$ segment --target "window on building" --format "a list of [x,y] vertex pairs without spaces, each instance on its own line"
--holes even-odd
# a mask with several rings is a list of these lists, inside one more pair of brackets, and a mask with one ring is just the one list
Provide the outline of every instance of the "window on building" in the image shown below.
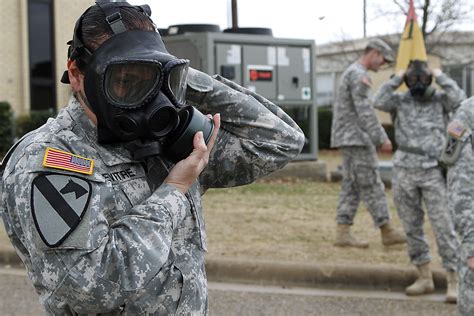
[[53,0],[28,0],[28,32],[29,54],[30,84],[30,100],[31,110],[54,110],[56,102],[55,79],[54,62],[54,49],[53,4]]
[[452,65],[444,67],[444,71],[463,89],[468,97],[472,96],[474,92],[474,65]]
[[317,106],[331,106],[335,98],[337,85],[338,81],[340,77],[341,73],[331,72],[325,73],[316,73],[316,102]]

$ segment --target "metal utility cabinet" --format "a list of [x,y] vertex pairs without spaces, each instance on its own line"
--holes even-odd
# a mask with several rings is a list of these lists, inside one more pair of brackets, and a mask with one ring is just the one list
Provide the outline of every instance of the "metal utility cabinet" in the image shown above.
[[190,66],[210,74],[219,74],[247,88],[260,94],[281,107],[295,120],[305,133],[306,143],[298,159],[303,160],[317,159],[317,114],[315,102],[315,63],[315,45],[313,40],[306,40],[275,38],[270,35],[261,35],[215,32],[203,32],[195,33],[191,32],[177,35],[164,35],[163,39],[168,50],[176,57],[190,59]]

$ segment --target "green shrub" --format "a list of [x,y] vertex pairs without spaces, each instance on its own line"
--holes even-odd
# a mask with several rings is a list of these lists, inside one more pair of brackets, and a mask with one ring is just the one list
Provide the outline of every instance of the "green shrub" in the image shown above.
[[16,121],[16,137],[20,138],[27,133],[41,126],[46,122],[48,118],[54,116],[54,112],[47,110],[43,110],[39,111],[32,111],[28,114],[19,116]]
[[13,141],[13,120],[11,108],[10,104],[4,101],[0,103],[0,159],[6,153],[11,146]]
[[332,121],[332,111],[330,107],[319,107],[318,110],[318,145],[319,149],[326,149],[330,148],[331,127]]

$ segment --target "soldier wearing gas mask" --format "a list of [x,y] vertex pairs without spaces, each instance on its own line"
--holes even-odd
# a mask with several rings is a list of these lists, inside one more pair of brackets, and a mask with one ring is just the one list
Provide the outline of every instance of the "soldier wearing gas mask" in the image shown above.
[[474,315],[474,309],[474,202],[473,187],[474,175],[473,137],[472,133],[474,126],[474,98],[472,97],[462,103],[454,115],[447,129],[447,133],[448,141],[443,154],[442,159],[448,166],[447,181],[448,179],[448,199],[449,209],[454,211],[455,226],[461,240],[458,276],[459,274],[459,289],[458,308],[462,315]]
[[[374,107],[391,114],[395,130],[395,139],[398,146],[393,158],[394,169],[392,183],[394,202],[406,233],[410,260],[417,268],[419,275],[416,281],[406,289],[406,295],[418,295],[433,292],[434,286],[430,267],[431,255],[423,231],[424,214],[422,200],[426,204],[427,214],[435,234],[439,252],[443,265],[447,272],[447,302],[457,302],[457,280],[456,275],[458,242],[454,229],[454,224],[447,205],[446,182],[439,161],[446,142],[445,132],[448,116],[465,98],[465,94],[454,81],[437,69],[431,72],[425,61],[414,60],[410,62],[406,72],[400,72],[392,77],[389,81],[382,85],[374,97]],[[395,91],[404,81],[410,90],[402,93]],[[436,90],[432,85],[433,77],[442,90]]]
[[69,51],[68,70],[62,80],[71,84],[73,92],[68,105],[56,117],[26,136],[8,153],[1,166],[0,211],[10,239],[25,265],[47,314],[56,315],[96,314],[119,315],[202,315],[208,312],[207,287],[204,260],[207,245],[201,198],[208,188],[242,185],[282,167],[301,152],[305,136],[292,119],[273,103],[219,76],[212,77],[188,67],[188,61],[179,59],[168,53],[151,19],[149,6],[133,6],[125,2],[96,3],[85,11],[76,24]]

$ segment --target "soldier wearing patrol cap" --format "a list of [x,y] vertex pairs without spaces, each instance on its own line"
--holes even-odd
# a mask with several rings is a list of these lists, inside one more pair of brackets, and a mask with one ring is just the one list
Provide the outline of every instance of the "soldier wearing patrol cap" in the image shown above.
[[0,210],[8,235],[25,266],[47,314],[56,315],[102,314],[114,315],[202,315],[208,312],[207,285],[204,262],[207,245],[201,197],[208,189],[246,184],[283,166],[301,151],[304,141],[304,134],[291,118],[275,105],[262,97],[219,76],[213,77],[188,67],[189,61],[176,58],[168,53],[151,19],[149,6],[133,6],[125,2],[99,2],[85,11],[76,24],[69,51],[68,70],[61,81],[71,84],[73,92],[68,105],[56,117],[23,138],[7,155],[1,167]]
[[458,308],[462,315],[474,315],[474,193],[473,189],[474,185],[474,162],[473,147],[474,111],[474,96],[463,102],[454,115],[450,124],[448,125],[447,132],[448,141],[443,154],[443,160],[448,166],[448,201],[449,209],[454,211],[455,227],[460,237],[461,243],[458,269],[459,281],[459,285]]
[[384,64],[394,60],[390,47],[382,40],[376,38],[369,41],[363,55],[355,62],[348,67],[342,75],[333,109],[333,118],[331,132],[331,147],[340,148],[342,153],[343,180],[337,208],[337,221],[336,246],[367,248],[369,243],[358,240],[349,232],[361,199],[365,203],[376,227],[381,229],[382,243],[387,246],[405,242],[405,237],[391,225],[384,188],[378,169],[377,147],[384,152],[391,152],[392,145],[376,116],[369,95],[371,81],[368,75],[368,70],[377,71]]
[[[398,147],[393,158],[394,166],[392,184],[395,205],[407,236],[408,250],[411,262],[417,267],[419,275],[415,283],[406,288],[406,295],[417,295],[434,292],[434,285],[429,264],[431,260],[430,251],[423,232],[424,212],[422,204],[424,200],[444,267],[447,271],[447,302],[456,302],[457,294],[457,286],[456,273],[458,241],[454,229],[452,217],[447,205],[446,183],[439,160],[446,141],[445,132],[448,114],[456,108],[466,96],[454,81],[437,69],[431,71],[425,61],[415,60],[410,62],[406,74],[403,70],[381,86],[374,98],[375,107],[391,114],[394,119],[395,137]],[[409,91],[403,92],[394,91],[404,82],[408,85]],[[432,84],[433,78],[443,89],[436,90]]]

